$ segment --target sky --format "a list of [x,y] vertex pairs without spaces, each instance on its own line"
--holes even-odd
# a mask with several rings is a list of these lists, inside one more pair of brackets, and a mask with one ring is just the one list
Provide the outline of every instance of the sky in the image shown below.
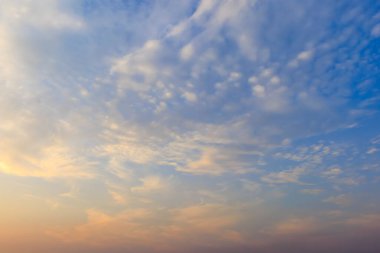
[[303,252],[370,253],[380,252],[380,49],[380,2],[376,0],[333,1],[327,0],[198,0],[0,0],[0,251],[10,253],[54,252],[59,253],[191,253],[195,252],[226,253],[299,253]]

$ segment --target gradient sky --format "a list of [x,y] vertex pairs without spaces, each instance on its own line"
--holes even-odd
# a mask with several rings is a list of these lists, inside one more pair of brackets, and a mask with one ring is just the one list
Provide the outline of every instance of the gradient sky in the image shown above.
[[7,253],[151,253],[230,253],[321,253],[380,253],[380,2],[376,0],[181,0],[0,0],[0,251]]

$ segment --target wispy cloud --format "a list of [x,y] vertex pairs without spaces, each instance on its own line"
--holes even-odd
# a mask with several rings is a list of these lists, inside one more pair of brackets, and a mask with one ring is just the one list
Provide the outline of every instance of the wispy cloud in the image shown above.
[[[375,194],[380,173],[378,116],[379,100],[378,77],[379,5],[370,0],[352,2],[247,0],[135,1],[112,1],[2,0],[0,6],[0,196],[7,208],[0,221],[22,220],[25,204],[30,204],[32,219],[54,238],[59,253],[62,241],[72,246],[73,252],[103,252],[110,245],[108,251],[159,252],[237,252],[241,251],[278,252],[288,247],[294,252],[328,251],[323,246],[314,248],[309,245],[328,245],[333,252],[345,251],[336,242],[359,242],[351,248],[360,250],[365,240],[355,239],[345,228],[349,227],[366,235],[375,230],[378,201]],[[9,252],[25,252],[7,245]],[[40,203],[46,210],[38,209]]]
[[303,168],[294,168],[294,169],[283,171],[270,173],[262,177],[261,180],[264,182],[272,184],[295,183],[302,184],[302,182],[298,179],[300,178],[302,174],[304,174],[306,170]]

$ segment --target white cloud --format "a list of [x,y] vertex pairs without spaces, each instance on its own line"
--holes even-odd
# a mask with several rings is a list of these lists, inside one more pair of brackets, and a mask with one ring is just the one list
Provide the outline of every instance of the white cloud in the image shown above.
[[268,78],[272,77],[273,73],[273,70],[269,68],[265,68],[267,69],[262,70],[260,74],[260,76],[265,77],[263,78]]
[[356,227],[368,228],[369,227],[378,227],[378,225],[380,222],[380,215],[377,213],[363,213],[365,214],[356,215],[358,216],[348,218],[345,222],[345,224]]
[[196,102],[197,100],[198,99],[196,94],[195,93],[186,91],[186,92],[183,93],[183,97],[189,102]]
[[340,194],[342,195],[332,196],[323,200],[325,202],[332,203],[336,205],[339,205],[344,206],[349,205],[352,201],[350,197],[344,194]]
[[338,180],[337,179],[337,183],[338,183],[351,186],[356,186],[360,184],[361,178],[357,178],[347,177],[346,178],[342,178]]
[[272,76],[270,80],[270,83],[274,85],[278,84],[282,81],[281,80],[278,76]]
[[125,197],[121,194],[115,191],[110,191],[109,193],[111,194],[112,198],[117,204],[121,205],[125,205],[127,202]]
[[290,60],[289,66],[292,67],[299,67],[299,65],[303,62],[310,60],[313,56],[314,54],[314,50],[307,50],[300,52],[291,62]]
[[261,97],[265,97],[265,87],[261,85],[255,85],[253,88],[253,92],[255,96],[263,98]]
[[371,35],[375,37],[379,37],[380,35],[380,24],[375,25],[372,29],[371,34]]
[[8,148],[15,148],[8,146],[7,152],[3,152],[0,156],[0,170],[4,173],[29,177],[54,178],[91,178],[96,175],[90,170],[96,166],[96,162],[91,162],[85,158],[72,153],[73,151],[68,147],[58,143],[43,147],[37,153],[21,153],[22,151],[17,148],[14,150]]
[[118,79],[119,89],[121,92],[126,89],[136,90],[142,92],[149,91],[153,85],[155,85],[157,81],[156,79],[158,75],[163,74],[169,74],[164,71],[168,71],[156,65],[160,56],[163,52],[163,50],[161,42],[157,40],[148,40],[142,48],[124,56],[124,57],[115,60],[114,64],[111,69],[112,73],[118,74]]
[[301,61],[305,61],[310,59],[313,55],[314,51],[313,53],[313,50],[306,50],[308,51],[304,51],[298,54],[297,59]]
[[337,167],[333,167],[335,168],[331,168],[328,170],[323,172],[322,175],[326,177],[333,178],[341,174],[342,172],[343,171],[339,168]]
[[202,205],[193,205],[182,208],[179,208],[172,211],[174,219],[174,226],[170,228],[168,232],[173,236],[176,237],[176,232],[182,234],[191,234],[190,238],[195,236],[196,233],[200,233],[204,236],[215,236],[225,240],[236,240],[235,236],[231,237],[229,232],[233,230],[233,226],[238,220],[238,218],[234,212],[233,208],[230,208],[226,206],[217,204],[206,204]]
[[261,181],[271,184],[277,184],[294,183],[298,184],[300,183],[299,178],[306,172],[305,168],[298,167],[293,169],[277,172],[270,173],[261,177]]
[[194,174],[216,174],[216,175],[220,174],[224,172],[225,168],[218,160],[218,151],[214,149],[206,149],[201,155],[201,156],[198,160],[192,161],[187,164],[185,168],[182,168],[179,170],[188,172]]
[[19,25],[20,24],[26,24],[34,26],[39,28],[56,29],[66,29],[75,30],[84,28],[85,26],[84,22],[77,16],[67,13],[59,1],[53,0],[46,1],[42,2],[32,2],[25,0],[19,1],[3,1],[1,13],[2,13],[2,18],[13,24]]
[[256,84],[258,82],[258,78],[255,76],[251,76],[248,80],[248,82],[252,84]]
[[[280,87],[267,91],[266,94],[267,94],[261,102],[260,104],[262,108],[266,111],[271,112],[276,112],[278,113],[285,112],[290,109],[289,108],[290,104],[289,105],[289,100],[288,89],[285,87]],[[260,91],[262,90],[260,87]]]
[[256,170],[248,161],[240,160],[240,158],[243,153],[228,149],[222,149],[214,147],[204,147],[200,146],[197,151],[199,151],[201,155],[196,156],[192,159],[187,158],[187,163],[183,165],[178,165],[176,169],[179,171],[183,171],[189,173],[197,175],[202,175],[206,174],[211,175],[220,175],[226,173],[231,173],[240,174],[252,172],[255,172]]
[[217,245],[233,242],[240,242],[242,239],[241,234],[233,229],[239,219],[234,208],[217,204],[194,205],[162,210],[138,208],[129,208],[114,215],[111,215],[96,209],[91,209],[87,210],[87,222],[70,228],[56,229],[58,228],[51,229],[47,232],[49,236],[60,240],[70,245],[72,243],[83,243],[97,248],[106,245],[129,251],[140,252],[140,248],[144,251],[149,250],[153,252],[174,252],[184,245],[197,246],[207,246],[210,242],[217,243]]
[[314,231],[318,228],[317,221],[313,218],[308,218],[310,217],[306,218],[291,218],[275,225],[270,232],[272,234],[280,235],[285,236],[304,235],[305,233],[309,233]]
[[[134,23],[114,21],[82,19],[65,9],[55,0],[44,6],[27,1],[29,9],[5,9],[0,28],[0,83],[2,90],[0,97],[1,124],[0,129],[0,171],[14,175],[47,178],[97,178],[97,182],[105,179],[126,186],[119,188],[108,187],[107,195],[118,207],[151,204],[133,198],[160,192],[168,187],[169,179],[161,176],[149,176],[153,170],[164,169],[177,174],[181,182],[170,205],[185,205],[167,212],[165,202],[160,203],[160,210],[129,210],[119,216],[95,210],[88,210],[88,224],[77,227],[72,236],[79,235],[78,240],[101,238],[100,242],[134,242],[157,242],[155,235],[173,237],[198,239],[204,235],[221,238],[238,239],[242,235],[232,228],[239,216],[219,204],[187,204],[200,196],[216,202],[235,200],[241,204],[236,189],[250,191],[243,194],[261,193],[271,188],[276,196],[278,184],[303,185],[301,177],[314,171],[329,179],[342,175],[341,168],[329,167],[333,161],[342,166],[342,160],[351,153],[330,143],[306,144],[315,138],[326,137],[325,133],[339,130],[343,126],[347,126],[348,96],[352,90],[348,80],[330,76],[331,61],[341,58],[338,52],[322,51],[336,43],[314,29],[306,30],[298,24],[303,14],[302,7],[298,15],[284,14],[292,22],[281,22],[267,16],[265,1],[258,9],[252,9],[254,1],[232,1],[201,1],[194,11],[190,8],[178,15],[178,3],[158,12],[155,8],[163,8],[162,4],[155,3]],[[274,230],[279,234],[307,232],[306,227],[315,225],[313,219],[294,218],[278,225]],[[199,192],[190,186],[194,177],[185,176],[184,173],[196,175],[197,184],[217,185],[226,189],[222,198],[205,191]],[[147,230],[140,219],[174,220],[166,226],[155,225]],[[356,186],[360,180],[351,175],[329,183]],[[337,195],[323,201],[342,205],[348,202],[346,195]],[[289,45],[281,36],[294,29],[307,37],[295,35]],[[247,173],[250,179],[259,171],[259,181],[241,180],[239,174]],[[318,195],[323,190],[316,188],[297,190],[302,193]],[[350,67],[344,63],[333,66],[350,74]],[[112,56],[110,66],[94,65]],[[285,68],[288,61],[297,63],[297,68]],[[187,187],[185,197],[178,202],[182,190]],[[112,16],[133,18],[138,14]],[[356,62],[357,52],[353,51],[351,61]],[[165,215],[152,218],[151,213]],[[298,147],[296,143],[304,143],[305,147]],[[372,147],[367,154],[377,152]],[[330,168],[322,173],[320,167]],[[121,231],[132,231],[130,236]],[[281,170],[275,170],[281,161]],[[83,52],[87,48],[92,56]],[[107,237],[107,232],[117,238]],[[87,69],[76,69],[83,65]],[[71,192],[60,196],[71,196]],[[273,9],[274,15],[280,11]],[[311,47],[316,49],[301,51]]]
[[304,189],[300,191],[301,193],[305,194],[314,195],[318,195],[322,192],[324,191],[321,189]]
[[192,58],[194,54],[194,49],[193,45],[189,43],[190,44],[188,44],[182,48],[180,52],[180,56],[182,60],[186,61]]
[[251,192],[256,192],[260,191],[261,187],[262,186],[258,183],[254,181],[243,179],[241,181],[243,185],[243,188]]
[[374,147],[370,147],[367,151],[366,153],[369,154],[373,154],[377,152],[378,150],[378,149]]
[[74,15],[60,5],[58,1],[51,1],[39,2],[33,3],[29,1],[2,1],[1,5],[0,16],[1,25],[0,26],[0,53],[3,57],[0,61],[0,80],[19,87],[27,88],[28,84],[36,85],[37,81],[43,77],[42,68],[46,71],[51,70],[52,61],[52,57],[56,56],[62,44],[61,40],[66,35],[77,32],[85,26],[84,22],[78,17]]
[[143,183],[139,186],[133,187],[131,189],[132,192],[143,193],[147,193],[156,191],[161,190],[166,187],[167,184],[165,182],[161,177],[157,176],[148,176],[141,179],[139,180]]
[[234,81],[236,81],[240,79],[242,75],[240,74],[242,73],[236,72],[231,72],[230,75],[229,80]]

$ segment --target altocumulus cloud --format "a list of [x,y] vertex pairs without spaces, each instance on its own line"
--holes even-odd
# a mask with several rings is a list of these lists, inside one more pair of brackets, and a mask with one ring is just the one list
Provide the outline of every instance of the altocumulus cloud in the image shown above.
[[[379,233],[379,202],[375,196],[380,176],[378,112],[380,98],[379,81],[379,3],[369,0],[345,2],[317,1],[228,0],[156,1],[92,1],[86,0],[8,1],[0,2],[0,169],[3,188],[9,187],[15,191],[3,198],[20,211],[29,207],[31,217],[41,225],[36,231],[43,236],[26,240],[33,232],[21,226],[14,229],[35,253],[40,249],[64,251],[63,245],[69,245],[69,252],[201,252],[284,252],[316,252],[332,250],[336,252],[355,252],[361,248],[374,253],[380,246],[371,234]],[[21,212],[4,212],[5,225],[26,215]],[[6,249],[13,253],[23,252],[22,248],[6,243]],[[367,237],[356,238],[352,231],[358,231]],[[341,246],[342,239],[353,243]]]

